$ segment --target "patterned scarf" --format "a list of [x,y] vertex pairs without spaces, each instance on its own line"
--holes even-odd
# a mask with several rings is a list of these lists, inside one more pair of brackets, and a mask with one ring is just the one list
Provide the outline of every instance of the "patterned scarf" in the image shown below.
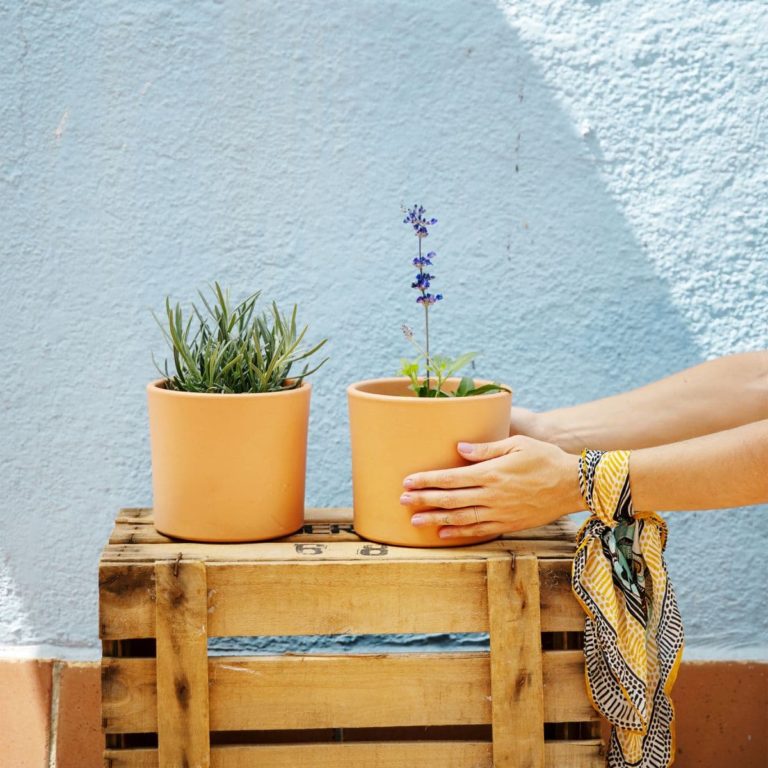
[[607,761],[608,768],[667,768],[673,764],[675,751],[674,712],[670,695],[682,655],[683,629],[674,591],[669,581],[663,556],[667,535],[666,523],[654,512],[634,512],[630,492],[628,451],[603,452],[585,449],[580,458],[579,479],[582,496],[592,515],[580,529],[572,573],[572,589],[587,614],[584,647],[588,691],[594,706],[612,725]]

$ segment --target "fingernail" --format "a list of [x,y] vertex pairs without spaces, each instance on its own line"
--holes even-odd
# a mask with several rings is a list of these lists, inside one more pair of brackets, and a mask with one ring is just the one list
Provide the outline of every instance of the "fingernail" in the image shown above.
[[409,494],[405,493],[401,495],[400,499],[400,503],[403,504],[407,504],[411,502],[412,498]]
[[463,453],[473,453],[473,445],[468,443],[460,442],[458,445],[458,450]]
[[412,489],[414,486],[414,482],[412,478],[408,477],[406,478],[405,478],[403,482],[403,486],[407,489]]
[[445,529],[441,529],[439,532],[439,537],[442,538],[452,538],[454,535],[452,531]]
[[422,525],[427,523],[427,518],[422,515],[417,514],[412,516],[411,521],[413,525]]

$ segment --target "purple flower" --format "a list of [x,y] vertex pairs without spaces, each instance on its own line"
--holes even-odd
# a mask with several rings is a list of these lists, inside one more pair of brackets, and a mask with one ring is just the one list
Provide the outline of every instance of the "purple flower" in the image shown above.
[[416,299],[417,303],[424,305],[426,307],[430,306],[443,299],[443,294],[438,294],[434,295],[429,293],[424,293]]
[[421,294],[416,300],[427,310],[432,305],[443,298],[441,293],[434,295],[427,292],[435,276],[425,271],[425,267],[434,265],[432,259],[437,256],[433,250],[424,255],[422,253],[422,238],[429,236],[427,227],[437,223],[437,218],[427,218],[425,208],[420,205],[415,204],[411,209],[402,209],[406,214],[403,222],[412,225],[416,235],[419,239],[419,252],[417,257],[413,258],[412,265],[418,268],[419,272],[415,277],[415,281],[411,283],[411,287],[419,290]]
[[430,252],[425,256],[419,256],[413,259],[412,264],[420,269],[424,267],[433,265],[431,258],[437,255],[435,252]]
[[435,277],[425,272],[419,272],[416,276],[416,280],[411,285],[411,287],[421,290],[423,292],[430,287],[430,280]]
[[427,227],[438,223],[436,218],[429,219],[425,217],[425,210],[423,206],[414,204],[413,208],[405,210],[406,216],[402,223],[411,224],[414,230],[415,234],[418,238],[424,238],[429,235]]

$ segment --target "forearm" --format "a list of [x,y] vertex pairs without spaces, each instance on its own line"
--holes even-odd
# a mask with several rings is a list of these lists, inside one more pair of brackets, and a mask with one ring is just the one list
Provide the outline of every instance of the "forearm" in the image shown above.
[[630,481],[634,508],[639,511],[662,510],[696,510],[748,505],[768,502],[768,418],[754,423],[672,444],[632,451],[630,458]]
[[734,355],[707,362],[629,392],[572,407],[559,409],[537,415],[537,437],[554,443],[571,452],[579,452],[585,447],[607,450],[618,449],[634,449],[671,443],[729,429],[763,419],[768,419],[768,351]]

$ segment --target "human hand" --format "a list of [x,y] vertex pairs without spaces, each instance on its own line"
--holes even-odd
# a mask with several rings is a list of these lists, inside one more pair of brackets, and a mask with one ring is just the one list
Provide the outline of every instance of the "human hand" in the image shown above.
[[481,444],[458,444],[458,451],[463,458],[476,463],[461,468],[416,473],[405,478],[401,503],[413,509],[412,524],[441,526],[439,532],[440,538],[490,536],[527,529],[549,523],[568,513],[583,509],[583,504],[578,485],[578,456],[569,454],[552,444],[518,435],[500,441]]

